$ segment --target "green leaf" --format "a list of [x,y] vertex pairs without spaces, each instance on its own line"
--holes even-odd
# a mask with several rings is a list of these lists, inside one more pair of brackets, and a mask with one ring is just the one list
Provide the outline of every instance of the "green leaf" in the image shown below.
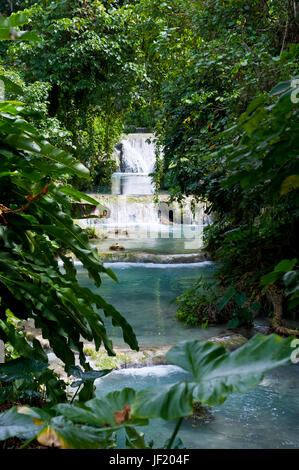
[[151,449],[151,447],[146,444],[144,434],[137,431],[134,427],[130,427],[126,426],[125,428],[127,436],[127,443],[126,448],[129,449]]
[[37,153],[41,153],[41,146],[35,142],[32,138],[24,134],[23,135],[11,134],[6,137],[6,138],[2,140],[7,144],[14,148],[21,150],[25,150],[29,152]]
[[0,28],[9,28],[14,27],[21,26],[29,22],[29,12],[22,11],[20,12],[14,13],[7,17],[0,15]]
[[105,448],[107,443],[106,429],[97,429],[82,425],[77,425],[68,421],[62,416],[53,417],[43,410],[37,408],[19,407],[18,412],[19,415],[30,419],[35,426],[35,436],[39,443],[45,446],[63,449],[90,449]]
[[36,360],[23,358],[17,358],[19,359],[12,360],[0,366],[0,377],[2,381],[6,382],[10,382],[19,379],[32,379],[36,374],[40,374],[48,368],[48,363],[41,362]]
[[82,371],[82,369],[78,366],[70,366],[69,370],[69,374],[80,379],[80,383],[83,383],[90,380],[94,381],[95,380],[108,374],[113,370],[111,369],[107,369],[98,371],[96,370]]
[[86,194],[74,189],[70,186],[59,186],[59,190],[65,194],[73,198],[78,201],[80,201],[84,200],[96,206],[96,207],[100,207],[102,210],[107,212],[108,214],[108,209],[104,206],[102,205],[95,199]]
[[0,40],[12,40],[33,41],[39,41],[40,39],[36,34],[28,31],[20,31],[13,29],[4,28],[0,28]]
[[264,286],[275,283],[277,280],[281,278],[282,273],[279,271],[275,271],[266,275],[261,278],[261,285]]
[[37,433],[40,428],[37,427],[29,416],[22,415],[17,412],[17,407],[13,407],[5,412],[0,414],[0,441],[8,439],[12,437],[24,438],[27,434],[33,434]]
[[[85,424],[103,426],[107,428],[108,426],[113,428],[120,427],[131,424],[138,424],[143,425],[147,423],[147,419],[137,419],[124,412],[125,406],[131,407],[135,399],[136,394],[135,390],[128,388],[122,389],[124,390],[112,392],[100,399],[95,398],[78,407],[73,405],[63,404],[56,405],[56,409],[65,417],[75,423],[79,423],[81,422]],[[120,416],[116,416],[115,413],[120,413]]]
[[224,308],[235,295],[237,292],[235,288],[233,287],[231,287],[221,298],[219,303],[218,304],[218,311],[221,312]]
[[295,258],[291,260],[284,259],[286,260],[283,260],[275,266],[275,272],[279,271],[282,272],[286,272],[290,271],[294,268],[297,263],[297,259]]
[[281,185],[280,192],[281,195],[284,195],[294,190],[298,189],[299,185],[299,175],[291,175],[284,179],[284,180]]
[[291,88],[291,80],[287,80],[279,83],[273,88],[269,94],[269,96],[273,96],[278,95],[284,93]]
[[5,91],[7,91],[12,92],[16,94],[21,95],[23,94],[23,91],[21,87],[14,82],[14,81],[2,74],[0,74],[0,81],[4,81],[3,82],[5,86]]
[[45,428],[38,434],[37,439],[39,443],[45,446],[54,447],[61,449],[99,449],[107,447],[107,439],[105,430],[98,430],[94,428],[90,428],[89,426],[75,425],[71,423],[65,422],[62,418],[58,417],[53,419],[50,425]]
[[214,406],[222,404],[230,394],[237,392],[244,392],[258,385],[267,371],[290,363],[291,348],[290,344],[293,338],[283,339],[276,335],[266,336],[256,335],[244,345],[232,353],[227,353],[225,349],[221,346],[210,343],[204,343],[200,341],[186,341],[175,346],[166,354],[169,362],[181,367],[192,374],[192,380],[164,387],[156,387],[138,392],[132,412],[134,416],[151,418],[158,417],[170,420],[185,416],[192,413],[192,402],[199,402]]
[[235,298],[235,301],[238,307],[242,307],[245,303],[247,299],[247,297],[245,293],[243,291],[241,294],[237,294]]
[[70,366],[69,370],[69,374],[81,379],[76,381],[71,384],[73,388],[82,386],[84,387],[80,390],[79,397],[79,402],[85,402],[93,398],[95,389],[94,384],[95,380],[108,374],[113,370],[109,369],[99,371],[93,370],[89,370],[85,372],[78,366]]
[[190,415],[193,409],[193,393],[194,383],[183,382],[173,385],[169,385],[143,390],[138,393],[132,410],[133,416],[139,417],[154,418],[160,417],[166,420],[171,420]]

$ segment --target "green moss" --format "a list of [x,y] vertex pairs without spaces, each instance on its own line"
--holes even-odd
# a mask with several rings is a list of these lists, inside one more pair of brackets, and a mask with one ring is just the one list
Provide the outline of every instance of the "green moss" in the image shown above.
[[101,257],[103,261],[118,261],[118,260],[130,262],[134,262],[138,261],[138,256],[137,256],[133,253],[123,253],[119,252],[115,253],[102,253],[98,252]]
[[157,364],[163,364],[167,363],[165,358],[165,354],[160,349],[156,351],[148,350],[138,352],[129,350],[118,351],[115,357],[111,357],[103,350],[96,352],[95,349],[87,345],[84,349],[84,353],[90,357],[94,364],[97,369],[119,369],[130,366],[130,367],[143,366]]
[[228,335],[223,337],[219,337],[213,338],[210,341],[214,343],[218,344],[229,350],[231,350],[236,349],[236,348],[241,346],[247,342],[247,338],[243,337],[242,335],[236,334],[231,334],[233,335]]
[[114,369],[119,368],[123,365],[130,361],[130,355],[125,352],[119,352],[116,356],[112,357],[107,355],[106,351],[95,351],[94,349],[87,347],[84,348],[84,353],[90,356],[92,360],[95,364],[98,369]]

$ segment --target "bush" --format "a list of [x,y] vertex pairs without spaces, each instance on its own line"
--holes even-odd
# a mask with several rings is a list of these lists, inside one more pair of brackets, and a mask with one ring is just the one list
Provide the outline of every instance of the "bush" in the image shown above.
[[215,284],[211,282],[204,282],[201,277],[192,288],[186,291],[180,296],[176,298],[176,302],[178,303],[179,307],[176,313],[176,318],[188,325],[195,326],[199,325],[203,328],[219,323],[222,323],[226,321],[230,318],[233,308],[231,304],[227,305],[220,313],[217,304],[219,300],[219,292]]

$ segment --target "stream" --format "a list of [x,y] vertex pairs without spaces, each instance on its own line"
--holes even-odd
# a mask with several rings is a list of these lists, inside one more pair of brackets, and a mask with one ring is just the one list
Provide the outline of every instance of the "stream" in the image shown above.
[[[118,279],[118,284],[105,274],[103,278],[103,282],[98,292],[108,302],[118,309],[134,329],[140,346],[145,347],[158,347],[172,345],[187,339],[206,339],[224,332],[224,327],[216,327],[204,329],[188,327],[174,318],[178,306],[171,302],[186,289],[190,288],[195,281],[201,276],[208,277],[214,274],[215,268],[214,264],[210,262],[201,263],[177,264],[129,263],[112,263],[104,266],[112,268]],[[110,319],[105,319],[106,326],[115,346],[124,346],[121,329],[112,325]],[[92,284],[82,267],[78,266],[77,271],[80,284],[86,287],[92,288]]]
[[[210,219],[205,213],[205,206],[200,206],[197,215],[190,210],[191,204],[189,200],[183,205],[169,205],[165,196],[161,196],[159,204],[154,204],[153,189],[150,179],[145,177],[153,170],[155,158],[153,144],[147,142],[151,135],[132,134],[122,141],[122,148],[119,152],[119,171],[112,177],[112,195],[94,195],[110,212],[107,220],[91,219],[81,222],[105,234],[106,239],[94,242],[101,255],[113,254],[111,247],[116,239],[125,255],[140,253],[147,257],[147,262],[140,262],[140,255],[132,263],[115,259],[113,263],[105,263],[106,267],[112,268],[118,279],[117,283],[105,274],[99,293],[108,302],[115,306],[133,327],[141,348],[155,348],[171,346],[181,341],[197,339],[204,340],[228,333],[225,325],[205,328],[187,327],[174,318],[177,306],[173,300],[185,290],[191,288],[199,277],[206,279],[213,277],[216,265],[210,261],[192,262],[192,258],[201,253],[203,225]],[[187,418],[183,423],[178,436],[186,449],[260,449],[297,448],[299,444],[299,363],[271,371],[259,386],[247,393],[231,395],[222,406],[211,409],[205,419]],[[97,398],[128,386],[138,390],[150,387],[171,384],[189,379],[188,373],[178,367],[170,365],[154,365],[146,367],[124,368],[113,372],[95,382]],[[175,423],[152,419],[148,427],[140,429],[145,432],[147,441],[154,440],[154,447],[161,447],[172,433]],[[105,319],[106,326],[115,346],[125,347],[120,328],[112,326],[111,321]],[[77,265],[78,278],[81,285],[94,289],[92,284],[82,266]],[[156,254],[168,256],[163,265],[157,261]],[[188,263],[176,262],[179,255],[188,257]]]
[[[280,368],[266,375],[260,386],[244,394],[232,394],[224,404],[211,410],[211,415],[207,421],[201,421],[191,418],[184,421],[178,435],[187,449],[260,449],[297,448],[299,443],[299,364]],[[191,264],[160,265],[136,263],[114,263],[106,266],[112,268],[119,279],[119,284],[105,276],[99,292],[116,307],[120,310],[133,327],[141,347],[160,347],[175,344],[183,340],[201,339],[205,340],[226,332],[225,327],[211,327],[206,329],[186,327],[174,318],[176,306],[168,303],[201,276],[211,276],[215,269],[213,263],[205,262]],[[175,383],[189,378],[188,373],[178,367],[169,365],[156,365],[154,366],[116,370],[96,382],[96,394],[99,398],[110,392],[128,387],[138,390],[150,387]],[[148,427],[138,429],[145,432],[147,441],[153,440],[157,448],[170,437],[175,423],[156,419],[151,421]],[[115,345],[124,347],[120,329],[106,324]],[[82,285],[91,286],[86,274],[80,267],[78,273]]]
[[[187,449],[263,449],[298,448],[299,438],[299,397],[298,393],[299,385],[299,364],[279,368],[266,375],[260,386],[246,393],[231,395],[222,406],[211,409],[211,415],[208,420],[200,421],[192,418],[186,419],[183,423],[178,436]],[[96,394],[99,398],[113,390],[120,390],[125,387],[130,387],[138,390],[150,387],[174,383],[188,379],[188,373],[175,366],[155,366],[138,369],[127,369],[115,371],[96,382],[97,390]],[[159,447],[171,434],[175,426],[175,422],[167,422],[161,419],[151,420],[148,427],[137,429],[144,431],[147,441],[152,439],[155,447]]]

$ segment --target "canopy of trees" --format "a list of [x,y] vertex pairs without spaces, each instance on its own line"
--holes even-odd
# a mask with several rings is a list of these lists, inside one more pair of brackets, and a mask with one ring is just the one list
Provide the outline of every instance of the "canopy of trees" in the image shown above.
[[[93,400],[94,380],[110,371],[91,371],[84,355],[82,339],[95,342],[97,349],[102,343],[110,355],[114,354],[100,311],[122,329],[125,342],[133,349],[139,349],[134,332],[120,313],[100,296],[79,285],[71,253],[83,263],[96,287],[101,285],[101,272],[116,278],[111,270],[104,268],[96,250],[90,245],[86,233],[74,224],[72,203],[84,200],[93,203],[93,199],[80,191],[108,185],[116,164],[114,149],[124,131],[145,127],[154,132],[163,158],[158,153],[154,178],[157,190],[167,190],[172,198],[181,201],[186,195],[207,203],[214,220],[204,231],[205,247],[213,259],[221,262],[217,287],[220,298],[212,297],[220,313],[233,301],[231,327],[251,324],[254,313],[262,308],[274,316],[273,329],[280,334],[299,334],[283,325],[283,317],[297,317],[299,303],[298,242],[298,197],[299,7],[297,0],[155,0],[115,1],[1,0],[0,5],[0,92],[5,91],[0,107],[0,337],[8,346],[9,364],[0,370],[0,401],[20,399],[19,388],[24,399],[40,396],[40,387],[46,388],[48,410],[13,409],[0,418],[0,440],[22,435],[38,421],[43,424],[35,436],[43,444],[54,435],[57,447],[114,447],[117,432],[125,427],[128,448],[149,447],[133,426],[145,423],[149,418],[180,419],[191,413],[194,399],[212,405],[222,403],[233,391],[243,391],[258,384],[266,370],[289,362],[289,340],[282,341],[278,336],[256,337],[235,355],[227,356],[222,348],[188,342],[175,348],[169,355],[172,362],[194,372],[202,359],[211,368],[193,376],[195,380],[161,390],[137,393],[127,389],[107,398],[111,411]],[[55,353],[64,363],[67,373],[77,378],[79,405],[66,404],[65,385],[48,369],[47,358],[37,340],[31,346],[17,328],[19,320],[33,318]],[[181,300],[181,316],[188,319],[190,304],[198,324],[203,320],[201,306],[207,307],[208,296],[199,298],[196,287]],[[233,367],[249,368],[252,351],[257,351],[255,373],[234,377]],[[216,385],[212,371],[217,371],[216,356],[228,367]],[[18,433],[10,431],[10,422],[19,424]],[[177,428],[166,446],[174,445]],[[80,366],[75,364],[74,350],[79,354]],[[115,412],[121,412],[120,422],[114,422]]]

